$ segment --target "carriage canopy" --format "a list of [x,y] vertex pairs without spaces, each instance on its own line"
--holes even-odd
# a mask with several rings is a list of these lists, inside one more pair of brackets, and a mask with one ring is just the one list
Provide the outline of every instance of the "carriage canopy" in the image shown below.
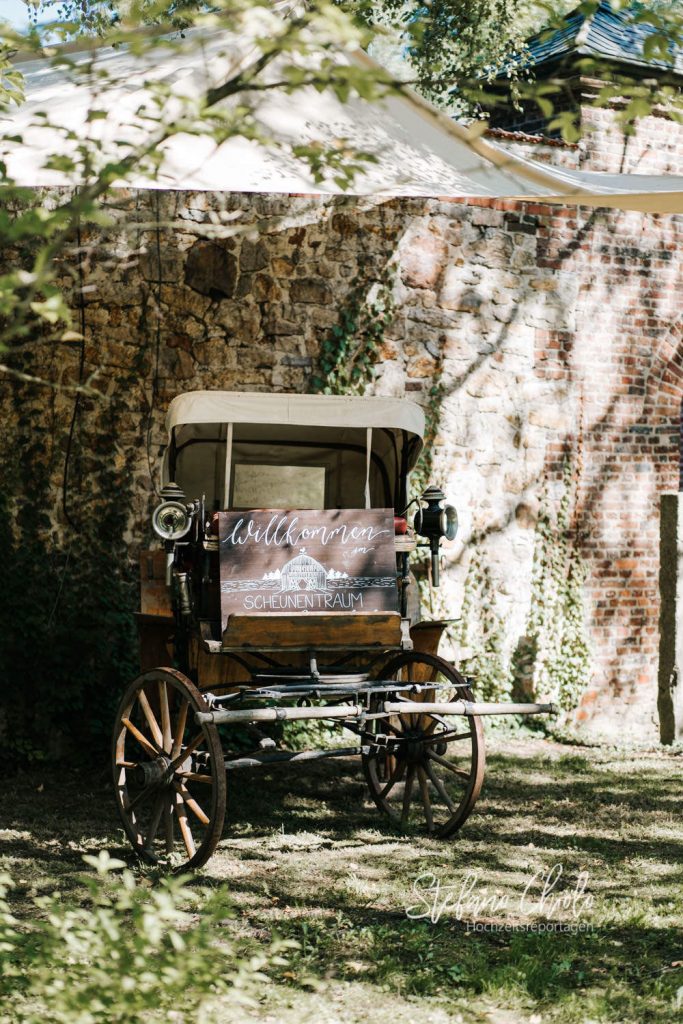
[[401,512],[407,503],[407,476],[419,457],[424,433],[424,415],[420,407],[409,400],[393,398],[208,391],[194,391],[177,396],[170,404],[166,420],[169,442],[164,461],[164,483],[174,479],[192,499],[205,494],[208,508],[319,508],[392,507]]

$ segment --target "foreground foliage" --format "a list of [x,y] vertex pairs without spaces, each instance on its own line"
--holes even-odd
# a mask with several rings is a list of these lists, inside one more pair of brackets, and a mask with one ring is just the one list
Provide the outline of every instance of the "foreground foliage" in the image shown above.
[[[547,121],[548,131],[559,131],[566,141],[578,141],[581,129],[575,111],[566,109],[567,85],[559,76],[537,81],[525,40],[540,33],[541,41],[565,27],[564,18],[569,12],[582,14],[586,24],[604,4],[604,0],[431,0],[340,0],[343,6],[354,8],[374,27],[389,26],[398,36],[404,60],[416,77],[421,92],[453,112],[481,118],[495,106],[528,103],[537,108]],[[629,74],[628,66],[619,67],[584,51],[578,64],[579,74],[602,83],[590,101],[594,106],[614,108],[616,121],[627,135],[641,118],[663,111],[680,123],[683,118],[683,95],[678,85],[655,73],[645,78]],[[609,0],[613,12],[626,12],[623,34],[629,38],[644,31],[639,58],[644,62],[660,61],[660,72],[671,66],[683,47],[683,10],[678,0]]]
[[155,1020],[225,1020],[225,1010],[237,1017],[256,1002],[257,988],[269,982],[263,968],[282,967],[286,962],[280,954],[293,943],[272,944],[250,954],[230,940],[222,927],[230,910],[224,890],[189,890],[183,878],[165,878],[152,888],[138,879],[119,861],[102,852],[97,857],[85,855],[84,859],[97,873],[84,878],[85,902],[79,907],[55,894],[36,898],[37,921],[23,928],[10,911],[8,901],[13,884],[9,874],[0,875],[0,1021],[9,1024],[135,1024],[142,1019]]
[[[289,151],[309,166],[315,182],[333,181],[339,189],[350,188],[356,172],[374,157],[334,143],[286,144],[277,140],[259,110],[260,96],[273,89],[293,95],[308,87],[333,92],[343,103],[355,95],[369,101],[400,87],[387,72],[343,62],[343,54],[368,44],[370,33],[328,0],[318,0],[302,5],[272,4],[266,0],[217,0],[211,3],[170,3],[163,0],[132,0],[122,3],[49,3],[48,8],[66,17],[52,26],[54,45],[45,51],[39,31],[23,36],[0,19],[0,114],[8,115],[0,126],[0,150],[20,146],[23,140],[11,116],[24,101],[23,80],[10,59],[16,50],[42,57],[68,81],[85,88],[91,104],[83,114],[83,130],[78,132],[50,120],[50,112],[37,112],[25,128],[40,137],[46,150],[43,168],[58,172],[69,188],[36,208],[34,195],[11,179],[10,160],[0,163],[2,206],[0,210],[0,244],[16,267],[0,277],[0,359],[0,370],[20,380],[32,375],[22,358],[39,342],[72,343],[82,340],[73,322],[73,313],[60,279],[69,274],[79,284],[79,233],[92,224],[125,233],[136,229],[106,197],[112,187],[120,188],[134,175],[154,182],[163,158],[163,147],[176,136],[191,146],[193,137],[205,137],[218,145],[237,136]],[[106,59],[107,47],[127,48],[145,69],[176,51],[180,57],[201,59],[209,42],[214,46],[210,59],[217,81],[197,91],[170,89],[165,81],[145,80],[146,97],[138,110],[123,115],[105,152],[97,125],[118,115],[115,105],[108,107],[101,96],[122,86],[121,73]],[[97,46],[76,61],[62,44],[75,36],[97,37]],[[241,229],[226,223],[220,236],[227,238]],[[170,24],[170,33],[149,32],[150,27]],[[94,78],[99,86],[91,95],[86,89]],[[198,32],[178,31],[180,15],[183,28]]]
[[[551,130],[558,129],[569,141],[577,139],[578,126],[572,113],[563,108],[563,85],[557,80],[537,84],[525,42],[532,35],[562,28],[562,20],[568,12],[578,11],[589,20],[601,5],[601,0],[429,0],[334,0],[339,6],[372,28],[382,54],[394,52],[394,62],[405,64],[404,77],[414,77],[422,93],[458,113],[475,115],[497,101],[488,86],[502,76],[510,86],[508,101],[532,100],[549,120]],[[218,0],[42,0],[37,9],[56,16],[75,33],[105,33],[134,7],[147,22],[170,21],[179,26],[187,25],[196,13],[221,6]],[[610,106],[618,99],[618,118],[627,133],[636,121],[662,106],[678,121],[683,113],[680,91],[671,83],[653,78],[642,80],[622,71],[618,74],[602,60],[584,53],[581,62],[581,73],[604,83],[593,101],[599,106]],[[649,29],[642,45],[642,60],[671,64],[675,53],[683,44],[683,13],[678,0],[609,0],[613,11],[629,10],[632,25]],[[394,43],[388,47],[381,41],[384,34]]]

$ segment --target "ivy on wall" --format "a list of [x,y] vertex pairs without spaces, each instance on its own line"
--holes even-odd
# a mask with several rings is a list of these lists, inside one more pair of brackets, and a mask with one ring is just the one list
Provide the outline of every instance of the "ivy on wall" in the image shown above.
[[[84,757],[103,765],[108,759],[112,719],[123,688],[140,672],[135,614],[139,607],[137,581],[125,538],[133,490],[133,451],[123,454],[116,443],[123,417],[130,417],[130,397],[145,374],[149,354],[143,344],[131,367],[114,373],[111,396],[94,402],[77,395],[66,417],[52,406],[44,388],[13,382],[5,391],[7,429],[0,440],[0,545],[3,575],[0,597],[0,759],[18,768],[29,762]],[[33,366],[31,360],[49,357],[26,353],[21,364],[27,371],[40,371],[40,362]],[[81,346],[85,345],[84,311],[81,307]],[[59,409],[64,408],[64,393],[60,394]]]
[[411,498],[419,498],[429,484],[440,485],[444,486],[446,482],[435,475],[435,467],[434,463],[435,445],[441,419],[441,408],[444,397],[445,389],[441,379],[441,367],[439,366],[427,395],[427,402],[423,409],[425,416],[424,446],[418,464],[411,474],[410,483]]
[[[393,288],[396,266],[389,262],[380,277],[371,282],[362,271],[355,277],[345,303],[340,310],[338,322],[321,342],[317,372],[312,373],[309,386],[310,392],[334,395],[364,395],[374,379],[375,368],[386,332],[394,320]],[[410,478],[410,500],[418,499],[430,483],[440,482],[434,478],[434,442],[438,433],[445,389],[441,379],[442,370],[439,365],[428,393],[425,414],[424,447],[419,461]],[[436,615],[438,605],[444,618],[449,616],[443,600],[431,585],[431,563],[427,557],[415,561],[414,568],[418,576],[418,590],[423,611],[432,618]]]
[[369,284],[359,275],[352,282],[350,291],[340,311],[339,321],[321,341],[318,368],[310,378],[310,391],[330,395],[363,395],[374,379],[375,367],[386,331],[394,319],[394,310],[392,294],[393,268],[387,267],[380,278]]
[[498,606],[496,590],[491,571],[480,546],[474,548],[466,577],[460,619],[450,631],[451,638],[462,650],[460,669],[473,679],[478,699],[490,701],[504,700],[513,695],[521,700],[541,699],[555,701],[565,712],[575,709],[590,681],[592,669],[590,647],[585,622],[584,586],[587,570],[580,556],[570,516],[576,491],[577,475],[568,459],[564,467],[562,495],[557,512],[553,514],[548,497],[544,498],[537,522],[532,573],[530,606],[524,635],[519,640],[509,665],[504,649],[506,629]]
[[531,586],[531,599],[525,634],[519,641],[513,657],[514,690],[527,697],[550,699],[568,712],[576,707],[591,678],[591,662],[590,647],[585,623],[584,588],[586,568],[580,555],[571,521],[571,511],[575,497],[578,474],[572,470],[571,460],[567,459],[564,467],[562,496],[555,516],[545,495],[537,522]]
[[463,650],[463,656],[459,663],[460,670],[474,681],[475,695],[478,700],[489,701],[503,700],[510,696],[511,688],[510,670],[504,653],[505,631],[504,624],[497,605],[497,594],[490,568],[486,562],[480,547],[474,547],[465,582],[461,616],[452,632],[453,639]]
[[125,482],[120,473],[98,474],[99,513],[60,541],[51,534],[48,515],[51,497],[41,444],[23,447],[20,458],[3,457],[0,499],[0,548],[3,553],[3,584],[0,590],[0,684],[3,692],[0,708],[0,758],[18,767],[31,762],[89,755],[99,749],[98,761],[106,761],[112,713],[124,686],[137,672],[137,650],[133,614],[137,594],[127,567],[127,554],[122,542],[127,507]]

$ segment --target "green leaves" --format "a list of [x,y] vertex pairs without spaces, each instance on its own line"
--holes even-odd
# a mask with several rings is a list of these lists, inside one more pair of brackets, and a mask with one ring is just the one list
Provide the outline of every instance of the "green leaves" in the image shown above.
[[98,875],[105,876],[111,871],[124,869],[127,866],[125,862],[111,857],[108,851],[102,850],[97,856],[89,855],[83,855],[84,862],[95,869]]
[[491,571],[480,547],[475,547],[472,553],[465,582],[461,618],[454,631],[455,640],[465,652],[461,665],[466,675],[473,678],[476,699],[487,701],[497,701],[509,698],[511,691],[511,683],[509,669],[504,653],[505,627],[497,605],[496,590]]
[[592,663],[585,621],[583,588],[586,576],[586,570],[573,535],[571,514],[576,492],[577,472],[568,457],[564,469],[564,489],[558,509],[553,516],[546,499],[540,512],[537,524],[531,587],[531,603],[527,621],[526,634],[518,646],[515,661],[517,684],[528,696],[552,700],[566,710],[575,709],[591,678]]
[[9,58],[9,50],[3,45],[2,30],[0,25],[0,111],[8,111],[12,105],[18,105],[24,100],[24,82],[22,74],[15,69]]
[[257,950],[233,940],[223,927],[231,912],[227,891],[188,888],[188,878],[167,878],[155,883],[137,880],[124,863],[103,852],[82,858],[97,873],[83,878],[88,899],[79,906],[53,896],[36,899],[38,912],[30,928],[19,931],[6,903],[12,879],[0,873],[0,1021],[20,1024],[137,1024],[142,1020],[157,1021],[174,1019],[197,1020],[238,1019],[247,1007],[256,1006],[258,994],[269,981],[267,970],[286,965],[283,955],[295,943],[274,942]]
[[573,143],[578,142],[581,136],[581,129],[577,113],[573,111],[561,111],[550,119],[546,128],[550,133],[558,131],[566,142]]
[[[266,0],[108,0],[45,0],[39,9],[59,17],[64,36],[97,36],[97,46],[87,48],[87,55],[67,52],[57,46],[42,50],[39,31],[22,37],[0,23],[0,112],[23,102],[22,78],[9,56],[20,45],[52,63],[63,83],[92,97],[78,124],[60,124],[46,91],[44,110],[32,110],[21,130],[9,119],[0,121],[0,148],[3,191],[0,206],[0,250],[20,246],[15,255],[31,281],[7,275],[0,282],[0,349],[44,339],[46,330],[70,321],[66,300],[60,298],[57,283],[76,276],[72,243],[76,232],[94,224],[135,231],[125,212],[103,212],[103,198],[112,185],[126,184],[134,174],[156,180],[168,142],[180,134],[209,137],[218,144],[233,137],[257,140],[264,146],[277,146],[307,162],[316,183],[328,182],[345,192],[376,157],[342,137],[323,142],[314,139],[292,146],[274,137],[267,120],[259,117],[260,97],[275,88],[294,96],[306,87],[331,92],[343,102],[356,95],[371,100],[394,88],[392,77],[382,70],[345,64],[338,54],[368,42],[368,30],[329,0],[290,8]],[[140,63],[140,71],[175,53],[181,60],[211,60],[212,70],[223,67],[224,79],[204,94],[155,73],[144,76],[145,101],[122,117],[126,104],[106,102],[111,89],[127,91],[130,63],[123,78],[113,48],[124,46]],[[34,192],[17,190],[10,179],[22,135],[44,152],[39,169],[59,174],[72,190],[37,200]],[[188,35],[150,33],[146,28],[169,21],[176,27],[196,26],[199,31]],[[354,386],[359,386],[364,361],[352,370]],[[216,51],[215,40],[224,36],[226,46]]]
[[[117,696],[139,670],[135,638],[134,612],[138,604],[134,581],[127,567],[123,537],[128,515],[130,483],[126,468],[117,471],[111,454],[94,464],[81,442],[81,430],[76,433],[66,490],[67,503],[80,530],[62,543],[53,536],[50,523],[56,500],[50,485],[51,451],[55,438],[26,411],[28,402],[45,401],[43,390],[18,386],[10,391],[12,443],[3,447],[0,477],[0,547],[4,557],[5,583],[0,595],[0,616],[15,616],[16,629],[0,631],[0,678],[3,682],[3,705],[6,727],[0,761],[29,763],[53,758],[60,747],[88,758],[106,749]],[[107,418],[115,434],[119,403],[127,401],[114,396],[106,405]],[[33,363],[20,361],[32,339],[14,356],[20,367],[33,370]],[[89,553],[77,561],[72,555],[78,545]],[[60,447],[68,443],[64,428],[58,434]],[[61,350],[68,366],[76,357]],[[83,487],[77,487],[82,473]]]
[[54,292],[50,297],[42,301],[34,301],[30,303],[31,310],[35,315],[49,324],[57,324],[60,320],[67,323],[70,322],[71,314],[70,310],[66,304],[61,293]]
[[643,57],[646,61],[659,60],[670,63],[672,59],[670,42],[664,35],[654,34],[646,38],[643,45]]
[[348,394],[363,395],[374,376],[374,368],[385,332],[393,320],[393,304],[391,290],[391,275],[393,271],[389,269],[382,280],[362,283],[356,278],[339,316],[339,321],[321,342],[319,357],[319,372],[312,375],[310,382],[310,391],[326,394]]
[[478,101],[474,94],[479,92],[483,81],[488,80],[504,68],[512,81],[521,75],[524,65],[524,37],[530,30],[524,16],[529,8],[525,0],[433,0],[428,4],[418,0],[382,0],[378,3],[346,3],[342,0],[342,5],[358,10],[361,17],[374,24],[377,30],[388,23],[396,35],[396,51],[400,50],[418,78],[422,93],[455,111],[473,113]]
[[332,144],[327,146],[320,142],[292,145],[292,154],[307,163],[316,183],[321,183],[330,178],[342,191],[347,191],[353,184],[357,174],[361,173],[365,165],[378,162],[374,153],[355,151],[345,138],[339,137]]
[[[537,33],[547,40],[558,29],[567,29],[563,18],[571,10],[578,10],[587,20],[595,16],[600,0],[585,0],[580,5],[539,0],[435,0],[429,4],[414,0],[380,0],[374,4],[360,0],[338,0],[344,6],[356,10],[366,23],[373,24],[378,32],[388,23],[394,36],[395,59],[412,68],[423,94],[457,116],[482,117],[482,111],[524,105],[538,110],[547,122],[547,131],[559,133],[569,143],[579,139],[579,100],[571,95],[571,77],[550,83],[537,77],[524,41]],[[582,104],[613,108],[617,122],[628,135],[634,123],[662,105],[675,121],[683,114],[683,93],[659,78],[644,88],[640,74],[628,74],[628,64],[611,62],[577,48],[570,67],[589,78],[607,83],[589,100],[583,96]],[[676,52],[683,48],[683,9],[680,3],[667,2],[635,5],[629,0],[612,0],[613,11],[628,9],[623,30],[626,36],[634,34],[630,24],[651,30],[643,33],[642,50],[633,57],[645,63],[656,61],[672,66]],[[574,110],[564,109],[568,99]]]

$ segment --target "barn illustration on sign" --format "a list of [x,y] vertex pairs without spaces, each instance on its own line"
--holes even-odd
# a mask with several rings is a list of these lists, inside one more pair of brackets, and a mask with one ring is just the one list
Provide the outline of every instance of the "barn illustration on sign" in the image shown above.
[[320,563],[306,553],[306,549],[302,548],[299,554],[293,558],[283,566],[279,574],[281,591],[311,590],[327,590],[328,572]]

